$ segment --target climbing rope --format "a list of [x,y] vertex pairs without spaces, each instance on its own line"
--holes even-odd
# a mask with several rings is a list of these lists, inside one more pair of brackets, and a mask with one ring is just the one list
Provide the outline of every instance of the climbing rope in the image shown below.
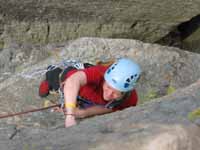
[[48,109],[56,107],[60,107],[61,104],[57,104],[53,105],[46,107],[34,109],[20,112],[16,113],[1,115],[0,114],[0,119],[5,118],[16,116],[26,114],[32,112],[42,111]]

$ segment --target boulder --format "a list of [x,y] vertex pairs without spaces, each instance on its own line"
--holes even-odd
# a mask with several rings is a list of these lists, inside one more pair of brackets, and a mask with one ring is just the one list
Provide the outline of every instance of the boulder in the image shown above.
[[[81,38],[68,43],[54,55],[54,53],[45,59],[32,64],[28,62],[20,66],[23,69],[17,71],[6,79],[0,82],[0,100],[1,104],[0,109],[0,114],[12,113],[36,108],[43,107],[45,101],[55,101],[59,95],[51,95],[45,99],[41,99],[38,95],[38,86],[45,72],[45,68],[51,63],[58,63],[65,59],[71,59],[71,58],[94,63],[98,60],[106,61],[107,60],[125,56],[133,59],[141,65],[143,72],[137,88],[140,98],[141,104],[135,107],[131,107],[124,110],[109,114],[94,117],[82,120],[78,120],[78,125],[68,128],[64,128],[64,115],[57,113],[53,113],[49,110],[27,114],[10,118],[1,119],[0,138],[0,145],[2,149],[18,150],[25,149],[45,149],[52,150],[57,149],[62,150],[66,149],[87,150],[112,150],[120,148],[130,150],[151,150],[155,149],[162,150],[198,150],[200,145],[199,110],[200,104],[199,100],[200,96],[199,92],[200,88],[199,73],[200,69],[199,65],[200,55],[183,51],[177,48],[161,46],[156,44],[143,43],[135,40],[115,39],[87,38]],[[148,93],[153,90],[156,91]]]

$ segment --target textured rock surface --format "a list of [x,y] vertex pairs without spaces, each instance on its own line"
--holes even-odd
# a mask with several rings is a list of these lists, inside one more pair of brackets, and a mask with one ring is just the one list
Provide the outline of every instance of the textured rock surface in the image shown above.
[[200,68],[198,64],[200,62],[198,54],[189,53],[176,48],[163,47],[158,45],[145,44],[139,41],[118,39],[114,40],[110,39],[87,38],[83,38],[75,41],[70,44],[64,48],[65,51],[61,54],[66,56],[66,58],[77,58],[81,60],[87,60],[91,62],[95,62],[97,60],[121,57],[124,56],[128,56],[136,60],[141,66],[143,70],[143,75],[141,79],[141,84],[137,88],[145,94],[140,97],[145,100],[148,96],[154,98],[162,95],[166,95],[171,89],[175,89],[186,86],[197,80],[199,78],[199,74]]
[[82,121],[79,125],[66,129],[62,125],[55,127],[51,127],[47,129],[37,128],[29,128],[27,127],[23,128],[11,126],[3,126],[0,131],[1,138],[0,142],[1,148],[13,150],[30,149],[39,149],[37,150],[48,149],[53,150],[58,149],[62,150],[67,149],[71,149],[84,150],[88,149],[95,150],[113,150],[118,148],[130,150],[151,150],[155,149],[162,150],[198,150],[200,145],[200,128],[188,120],[187,116],[190,111],[199,107],[200,103],[199,99],[200,81],[199,81],[186,88],[182,89],[171,95],[158,99],[153,102],[133,108],[130,108],[123,111],[96,117]]
[[[51,48],[44,48],[43,53],[38,50],[35,51],[39,53],[32,53],[27,56],[26,63],[20,62],[24,65],[17,66],[15,69],[15,73],[13,77],[11,72],[7,75],[8,81],[2,76],[0,87],[0,90],[5,90],[5,93],[0,95],[2,100],[5,99],[5,104],[8,94],[11,99],[18,97],[19,101],[28,101],[32,102],[31,98],[32,99],[38,99],[40,98],[35,96],[38,89],[38,85],[45,71],[45,69],[49,64],[53,64],[61,62],[65,59],[76,59],[81,61],[94,63],[98,60],[102,60],[104,61],[121,57],[126,56],[132,58],[140,64],[142,68],[143,72],[141,77],[141,81],[138,86],[139,95],[141,100],[141,103],[146,100],[155,98],[163,96],[171,93],[180,88],[185,87],[194,82],[199,78],[200,70],[200,56],[197,54],[186,52],[176,48],[160,46],[155,44],[153,45],[133,40],[117,39],[85,38],[81,38],[70,42],[61,48],[49,47]],[[12,87],[11,85],[16,83],[16,86],[20,86],[22,88]],[[13,56],[13,60],[16,60],[18,58]],[[44,57],[48,53],[50,57]],[[11,63],[11,66],[17,64]],[[4,57],[4,59],[10,59],[5,57]],[[17,92],[12,93],[13,90]],[[45,58],[47,58],[43,61],[41,61]]]
[[103,0],[99,1],[89,0],[83,2],[81,1],[72,0],[68,1],[62,0],[53,1],[49,0],[42,1],[38,0],[28,0],[24,1],[22,0],[14,1],[16,0],[9,1],[5,0],[1,0],[0,13],[0,48],[5,48],[13,42],[22,43],[37,43],[60,42],[85,36],[100,37],[125,38],[131,38],[141,40],[147,42],[154,42],[159,40],[173,30],[180,24],[189,20],[195,16],[199,15],[200,4],[199,0],[187,1],[189,0],[164,0],[166,1],[158,0],[150,0],[146,1],[134,0],[130,0],[126,1],[120,0],[115,1],[111,0]]
[[[159,150],[198,150],[200,145],[200,129],[198,123],[198,118],[194,120],[189,120],[188,114],[200,107],[200,81],[198,80],[200,72],[199,62],[200,56],[189,52],[185,52],[179,49],[148,44],[133,40],[115,39],[81,38],[67,43],[64,48],[56,49],[53,48],[49,57],[44,60],[32,63],[32,59],[27,59],[26,63],[20,66],[21,69],[18,70],[6,80],[2,80],[0,84],[0,113],[2,114],[42,107],[44,103],[44,99],[39,98],[38,93],[38,86],[45,68],[51,63],[59,62],[64,59],[74,58],[84,61],[94,62],[97,60],[105,60],[125,56],[135,59],[142,66],[143,74],[138,86],[138,91],[142,101],[145,96],[149,99],[161,97],[152,101],[138,106],[114,113],[83,120],[80,120],[78,125],[71,128],[65,129],[63,123],[63,114],[51,113],[49,110],[6,119],[1,119],[0,132],[0,145],[2,149],[19,150],[24,149],[53,150],[57,149],[61,150],[68,149],[84,150],[88,149],[93,150],[112,150],[120,148],[130,150],[154,150],[155,146]],[[46,100],[55,100],[57,96],[51,95]],[[169,92],[167,90],[175,88]]]
[[178,47],[182,49],[189,50],[189,51],[198,52],[199,54],[200,45],[199,47],[199,43],[200,35],[199,37],[200,29],[200,14],[196,16],[195,16],[189,20],[185,22],[184,22],[177,26],[174,31],[170,32],[169,34],[158,41],[155,43],[158,43],[164,45],[168,45]]
[[197,29],[193,34],[189,36],[185,39],[184,38],[183,44],[187,49],[191,49],[195,52],[199,52],[200,45],[199,40],[200,42],[200,29]]

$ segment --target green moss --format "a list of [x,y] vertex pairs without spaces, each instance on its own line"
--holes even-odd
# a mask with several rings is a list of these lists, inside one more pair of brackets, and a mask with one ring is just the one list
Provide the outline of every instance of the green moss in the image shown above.
[[200,108],[198,108],[192,111],[193,112],[188,113],[188,118],[190,121],[194,121],[195,119],[200,118]]
[[0,49],[3,49],[5,44],[3,40],[2,42],[0,39]]
[[147,93],[147,97],[150,99],[156,98],[157,96],[157,95],[156,91],[152,90],[151,90]]
[[139,96],[140,101],[140,105],[141,104],[145,102],[150,101],[150,100],[158,97],[158,95],[156,91],[152,89],[151,89],[146,93],[148,94],[142,95]]
[[45,145],[44,150],[52,150],[54,149],[50,146],[46,146]]
[[24,66],[20,65],[18,66],[16,66],[15,71],[16,72],[22,72],[24,68]]
[[173,86],[169,86],[167,89],[167,95],[170,94],[174,93],[176,90]]
[[28,144],[24,144],[23,149],[24,150],[29,150],[30,149]]
[[24,144],[23,149],[24,150],[36,150],[36,145],[33,144],[29,145],[30,144]]
[[[23,148],[22,150],[37,150],[36,145],[37,144],[25,144],[24,143]],[[42,149],[45,150],[52,150],[54,149],[50,146],[46,146]]]

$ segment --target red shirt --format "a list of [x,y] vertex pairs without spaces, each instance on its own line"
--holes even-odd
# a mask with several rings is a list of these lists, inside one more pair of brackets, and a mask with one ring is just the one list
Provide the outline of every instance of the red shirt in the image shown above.
[[[86,74],[87,80],[87,84],[82,87],[81,88],[79,92],[79,96],[92,102],[98,105],[105,105],[109,102],[103,99],[103,88],[104,78],[104,74],[108,67],[102,66],[94,66],[92,67],[91,67],[81,70],[82,71]],[[128,98],[122,102],[119,106],[117,106],[112,110],[121,110],[128,107],[132,106],[136,106],[138,99],[137,95],[136,90],[133,90]],[[78,70],[73,70],[68,73],[67,76],[68,77],[72,74],[76,72]]]

